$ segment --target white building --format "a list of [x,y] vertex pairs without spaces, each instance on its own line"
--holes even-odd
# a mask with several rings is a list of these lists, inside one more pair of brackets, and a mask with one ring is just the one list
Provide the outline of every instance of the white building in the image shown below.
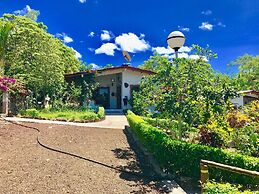
[[[120,109],[118,110],[127,109],[131,109],[129,101],[132,97],[133,90],[138,90],[142,78],[151,75],[155,73],[149,70],[145,70],[127,65],[121,65],[123,66],[107,68],[94,71],[96,74],[95,81],[99,83],[99,86],[97,90],[95,95],[94,100],[96,104],[102,106],[106,109]],[[69,74],[65,75],[66,80],[72,80],[77,77],[82,77],[90,72],[77,72],[79,73]]]
[[237,97],[231,100],[232,103],[237,107],[244,107],[244,105],[245,105],[251,102],[251,101],[258,100],[259,100],[259,91],[251,90],[247,90],[243,91],[239,91],[239,93],[238,91],[239,97]]

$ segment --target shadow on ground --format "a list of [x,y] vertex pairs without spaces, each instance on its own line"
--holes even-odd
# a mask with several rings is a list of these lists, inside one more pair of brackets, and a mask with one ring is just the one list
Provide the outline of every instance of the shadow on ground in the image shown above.
[[[149,193],[151,189],[156,190],[160,193],[168,193],[168,190],[164,186],[166,181],[162,181],[163,179],[158,175],[154,172],[148,158],[144,155],[135,142],[131,134],[124,129],[124,134],[126,135],[128,143],[129,143],[130,147],[124,148],[117,148],[112,150],[117,158],[120,159],[127,160],[127,165],[123,166],[123,165],[116,166],[120,169],[140,174],[139,176],[135,176],[124,172],[120,172],[120,178],[127,180],[134,181],[136,184],[141,186],[141,189],[135,190],[131,193],[143,194],[141,193]],[[183,178],[177,177],[176,180],[185,191],[189,194],[200,193],[200,189],[197,181],[189,178]]]
[[124,170],[135,173],[133,174],[122,172],[120,172],[120,178],[130,181],[134,181],[136,184],[136,189],[132,193],[140,194],[144,193],[148,193],[152,191],[150,190],[155,190],[159,193],[166,193],[165,189],[163,189],[159,182],[160,181],[162,180],[161,177],[154,172],[151,165],[150,164],[147,157],[143,154],[134,141],[132,136],[128,132],[124,130],[124,134],[126,135],[128,143],[129,143],[130,147],[122,148],[117,148],[111,151],[115,152],[114,153],[116,158],[124,160],[127,160],[126,165],[118,165],[117,167],[123,170]]

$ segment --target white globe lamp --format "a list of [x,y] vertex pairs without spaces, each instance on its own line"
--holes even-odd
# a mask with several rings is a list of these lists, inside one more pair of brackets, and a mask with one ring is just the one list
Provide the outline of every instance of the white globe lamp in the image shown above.
[[185,39],[185,37],[183,33],[179,31],[174,31],[170,33],[167,39],[167,43],[169,47],[175,50],[175,55],[177,59],[178,57],[178,50],[184,45],[186,37]]

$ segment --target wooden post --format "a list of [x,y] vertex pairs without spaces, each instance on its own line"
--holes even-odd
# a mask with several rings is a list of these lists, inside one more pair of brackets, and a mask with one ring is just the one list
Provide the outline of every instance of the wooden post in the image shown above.
[[8,115],[9,109],[9,96],[8,92],[4,92],[3,95],[3,111],[2,109],[3,114]]
[[201,161],[200,165],[201,173],[201,194],[203,191],[203,189],[205,182],[206,184],[209,179],[208,165],[207,164],[203,164]]

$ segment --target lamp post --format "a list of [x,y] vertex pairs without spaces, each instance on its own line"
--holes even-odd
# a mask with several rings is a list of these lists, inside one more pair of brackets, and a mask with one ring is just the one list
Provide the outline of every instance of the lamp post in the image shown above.
[[[179,31],[175,31],[171,32],[167,38],[167,43],[170,48],[174,49],[175,53],[175,57],[178,58],[178,50],[184,45],[186,37],[185,39],[185,37],[183,33]],[[178,69],[178,64],[176,64],[176,69]]]

